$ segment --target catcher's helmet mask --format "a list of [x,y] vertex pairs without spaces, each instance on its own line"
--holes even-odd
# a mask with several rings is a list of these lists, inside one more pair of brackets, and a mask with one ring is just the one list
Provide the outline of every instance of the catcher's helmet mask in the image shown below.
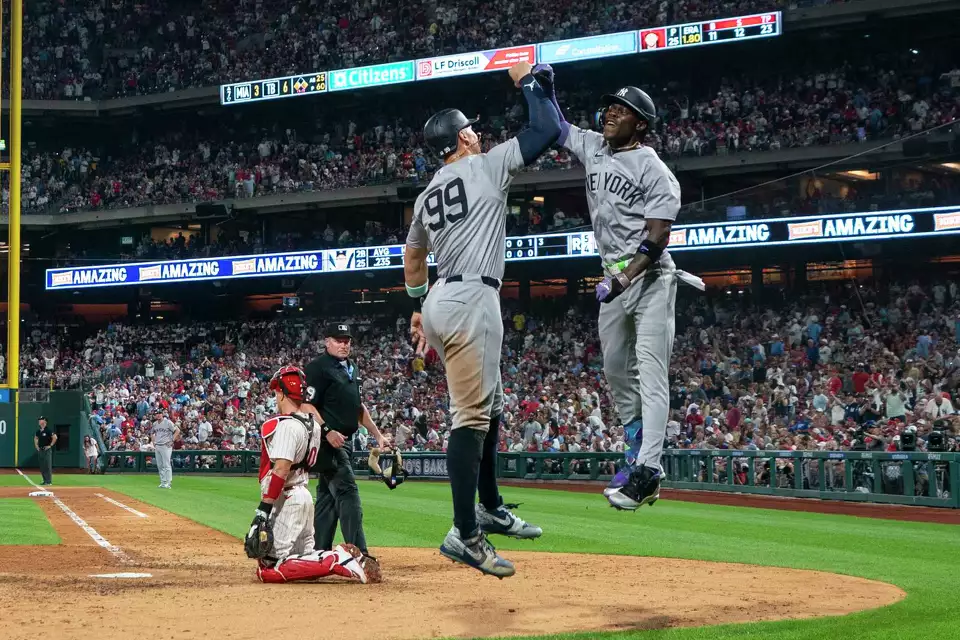
[[468,119],[459,109],[445,109],[436,113],[428,119],[424,127],[424,138],[428,146],[445,159],[457,150],[460,132],[478,122],[479,118]]
[[305,395],[307,388],[305,373],[300,368],[293,366],[285,366],[278,370],[270,380],[269,387],[272,391],[278,391],[295,402],[302,403],[305,401]]

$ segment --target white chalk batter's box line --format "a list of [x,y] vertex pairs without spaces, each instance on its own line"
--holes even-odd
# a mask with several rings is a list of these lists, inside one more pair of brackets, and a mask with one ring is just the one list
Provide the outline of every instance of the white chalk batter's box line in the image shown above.
[[123,550],[117,546],[110,543],[92,527],[87,523],[77,514],[59,499],[53,492],[38,485],[27,476],[21,470],[17,469],[18,474],[34,487],[40,490],[48,491],[55,505],[59,508],[76,524],[87,533],[88,536],[99,546],[105,549],[109,552],[122,563],[129,564],[132,562]]

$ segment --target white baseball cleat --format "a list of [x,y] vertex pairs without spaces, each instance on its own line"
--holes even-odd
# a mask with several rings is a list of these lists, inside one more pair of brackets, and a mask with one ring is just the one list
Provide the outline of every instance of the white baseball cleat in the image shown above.
[[342,570],[334,572],[345,577],[343,570],[349,571],[350,576],[358,580],[363,584],[367,584],[367,577],[362,565],[363,554],[357,547],[351,544],[336,545],[333,551],[337,556],[337,563]]
[[529,524],[502,506],[494,510],[488,510],[479,502],[476,506],[476,514],[477,522],[484,532],[490,534],[498,534],[520,539],[536,539],[542,535],[542,528]]

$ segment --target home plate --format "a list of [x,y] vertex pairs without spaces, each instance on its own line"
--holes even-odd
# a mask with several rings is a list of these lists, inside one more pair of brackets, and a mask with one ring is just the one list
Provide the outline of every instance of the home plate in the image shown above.
[[111,573],[109,574],[92,574],[87,577],[90,577],[108,579],[128,579],[149,578],[153,575],[149,573]]
[[31,497],[48,497],[53,495],[51,491],[41,490],[39,491],[35,491],[28,494]]

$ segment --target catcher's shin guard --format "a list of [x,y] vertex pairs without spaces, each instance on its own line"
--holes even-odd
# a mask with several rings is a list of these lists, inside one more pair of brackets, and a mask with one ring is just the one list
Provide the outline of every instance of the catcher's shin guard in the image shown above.
[[353,544],[338,545],[333,551],[317,551],[310,554],[288,557],[273,567],[262,564],[257,568],[257,578],[264,583],[279,583],[314,580],[334,575],[357,580],[365,585],[367,578],[361,563],[362,554]]

